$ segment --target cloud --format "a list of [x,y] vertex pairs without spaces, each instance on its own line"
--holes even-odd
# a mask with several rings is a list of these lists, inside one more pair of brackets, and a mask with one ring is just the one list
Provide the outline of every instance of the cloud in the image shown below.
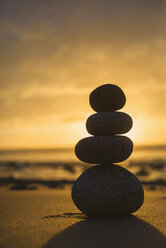
[[165,120],[164,113],[166,86],[165,82],[166,70],[166,63],[165,26],[166,22],[165,11],[166,4],[163,0],[155,1],[118,0],[114,1],[107,0],[85,1],[72,0],[68,1],[39,0],[33,1],[20,0],[14,1],[9,0],[0,2],[1,22],[1,38],[0,45],[1,49],[0,100],[1,107],[0,112],[1,126],[8,125],[15,126],[21,124],[23,125],[41,123],[48,119],[51,124],[55,118],[58,124],[82,121],[91,111],[88,101],[88,95],[95,88],[103,83],[115,83],[122,87],[127,96],[127,103],[124,111],[131,113],[134,118],[142,114],[150,119]]

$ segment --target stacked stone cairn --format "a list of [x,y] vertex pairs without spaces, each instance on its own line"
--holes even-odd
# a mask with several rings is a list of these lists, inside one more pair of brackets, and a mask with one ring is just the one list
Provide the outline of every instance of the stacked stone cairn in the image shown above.
[[126,169],[118,165],[114,164],[126,160],[131,155],[133,148],[133,143],[128,137],[120,135],[129,131],[132,126],[132,119],[128,114],[121,112],[116,112],[124,106],[126,102],[126,98],[121,88],[113,84],[105,84],[95,89],[90,95],[90,105],[96,113],[92,115],[87,119],[86,126],[87,130],[92,136],[83,139],[78,142],[75,148],[75,155],[85,163],[98,164],[86,170],[75,182],[72,189],[72,198],[77,208],[89,217],[92,218],[112,218],[124,216],[134,212],[140,208],[144,200],[144,192],[141,184],[135,175],[134,175]]

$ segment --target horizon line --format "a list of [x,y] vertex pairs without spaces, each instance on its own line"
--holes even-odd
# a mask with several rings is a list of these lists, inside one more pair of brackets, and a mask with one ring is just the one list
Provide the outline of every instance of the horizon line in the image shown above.
[[[75,146],[74,144],[74,146],[70,145],[71,146],[40,146],[42,147],[38,146],[30,147],[31,146],[23,147],[20,146],[16,147],[0,147],[0,151],[10,151],[27,150],[73,150]],[[166,143],[160,143],[162,144],[156,143],[158,144],[152,143],[154,144],[144,143],[136,143],[135,145],[134,143],[134,148],[138,149],[141,148],[166,148]]]

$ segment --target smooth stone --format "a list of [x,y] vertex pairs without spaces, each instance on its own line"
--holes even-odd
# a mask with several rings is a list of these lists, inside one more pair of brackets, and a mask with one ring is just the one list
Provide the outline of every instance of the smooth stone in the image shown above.
[[127,114],[122,112],[102,112],[91,115],[88,119],[87,118],[86,127],[88,132],[92,135],[98,136],[98,135],[102,136],[103,135],[122,134],[123,134],[129,131],[132,127],[133,122],[132,121],[131,117]]
[[125,136],[121,136],[115,135],[117,136],[93,136],[85,138],[79,141],[76,145],[75,149],[75,153],[78,158],[84,162],[88,163],[97,164],[108,163],[121,162],[125,160],[131,155],[133,148],[133,144],[131,140],[127,137]]
[[92,92],[90,95],[90,104],[93,110],[97,112],[113,111],[121,109],[125,104],[126,102],[126,98],[121,88],[113,84],[106,84],[98,87],[94,90]]
[[127,170],[117,165],[98,165],[92,167],[84,172],[75,182],[72,189],[72,198],[77,208],[81,211],[88,216],[92,218],[111,218],[120,217],[132,213],[136,211],[140,208],[143,203],[144,199],[144,193],[143,188],[137,177]]

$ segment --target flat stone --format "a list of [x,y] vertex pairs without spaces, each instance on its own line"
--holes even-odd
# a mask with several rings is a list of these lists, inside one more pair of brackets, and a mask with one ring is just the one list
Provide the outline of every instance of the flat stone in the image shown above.
[[142,186],[138,179],[132,173],[125,169],[117,165],[100,165],[94,166],[84,172],[75,182],[72,189],[72,198],[77,208],[81,211],[88,216],[92,218],[111,218],[120,217],[132,213],[136,211],[140,208],[143,203],[144,199],[144,194]]
[[87,118],[86,127],[88,132],[92,135],[98,136],[98,135],[102,136],[103,135],[122,134],[123,134],[129,131],[132,127],[133,122],[132,121],[131,117],[127,114],[122,112],[102,112],[91,115],[88,119]]
[[90,104],[93,110],[97,112],[113,111],[121,109],[125,104],[126,102],[126,98],[123,91],[122,92],[121,88],[113,84],[104,84],[106,85],[102,85],[95,89],[90,95]]
[[88,163],[97,164],[108,163],[121,162],[125,160],[131,155],[133,148],[133,144],[131,140],[127,137],[125,136],[121,136],[115,135],[117,136],[94,136],[88,137],[83,139],[78,142],[75,148],[75,153],[78,158],[84,162]]

